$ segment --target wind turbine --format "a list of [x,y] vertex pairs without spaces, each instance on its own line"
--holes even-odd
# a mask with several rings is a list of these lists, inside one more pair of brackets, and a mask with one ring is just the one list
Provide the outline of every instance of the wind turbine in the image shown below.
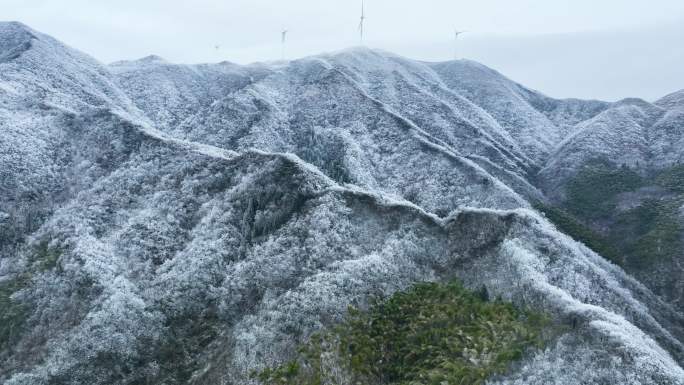
[[218,60],[221,60],[222,55],[220,51],[221,49],[221,45],[217,44],[213,47],[215,48],[215,53]]
[[455,29],[454,32],[455,32],[454,37],[454,59],[457,60],[459,59],[458,54],[458,42],[459,36],[467,32],[468,31],[460,31],[457,29]]
[[364,0],[362,0],[361,3],[361,15],[360,19],[359,28],[360,38],[361,44],[363,44],[364,32],[364,23],[366,18],[365,13]]
[[286,29],[283,29],[281,32],[281,52],[282,60],[285,60],[285,45],[287,37],[288,32],[290,32]]

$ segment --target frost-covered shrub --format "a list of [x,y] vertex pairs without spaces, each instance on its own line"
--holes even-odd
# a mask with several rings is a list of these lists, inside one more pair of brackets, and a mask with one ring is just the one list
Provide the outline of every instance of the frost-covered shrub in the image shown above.
[[23,331],[23,325],[26,319],[28,311],[25,305],[12,298],[15,293],[25,287],[27,278],[23,276],[0,282],[0,352],[4,351],[12,346],[17,340],[20,335]]

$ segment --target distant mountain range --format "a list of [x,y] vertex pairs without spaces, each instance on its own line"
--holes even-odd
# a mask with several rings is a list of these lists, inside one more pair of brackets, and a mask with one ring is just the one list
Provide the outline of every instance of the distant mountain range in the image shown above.
[[175,65],[155,56],[105,65],[18,22],[0,24],[0,383],[9,384],[253,384],[252,372],[287,361],[309,336],[342,320],[349,305],[365,306],[371,298],[389,296],[419,282],[458,279],[468,288],[549,314],[563,332],[542,350],[529,351],[505,374],[488,379],[489,384],[684,384],[684,139],[684,90],[653,102],[630,98],[614,103],[547,97],[471,60],[427,64],[364,47],[290,61],[244,65],[229,64]]

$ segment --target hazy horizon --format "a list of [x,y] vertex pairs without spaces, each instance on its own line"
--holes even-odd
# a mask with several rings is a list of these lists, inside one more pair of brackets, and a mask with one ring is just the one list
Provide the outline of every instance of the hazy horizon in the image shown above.
[[[504,0],[489,0],[476,4],[439,0],[423,1],[419,7],[405,0],[366,0],[367,21],[365,46],[389,51],[415,60],[444,61],[454,59],[453,29],[457,28],[472,31],[462,36],[458,46],[458,57],[478,61],[522,84],[553,97],[616,100],[627,97],[639,97],[651,101],[684,88],[684,47],[684,2],[660,0],[646,4],[635,1],[607,0],[598,5],[586,0],[547,2],[539,0],[521,0],[513,4]],[[149,0],[143,3],[125,0],[112,4],[99,4],[82,0],[65,0],[58,4],[40,0],[0,0],[3,4],[3,18],[22,22],[106,63],[135,59],[154,54],[176,63],[193,63],[229,61],[242,64],[280,59],[280,30],[286,27],[289,31],[286,53],[288,60],[360,45],[357,28],[361,2],[334,0],[293,0],[286,2],[262,0],[234,0],[227,4],[212,0],[200,0],[191,5],[178,1]]]

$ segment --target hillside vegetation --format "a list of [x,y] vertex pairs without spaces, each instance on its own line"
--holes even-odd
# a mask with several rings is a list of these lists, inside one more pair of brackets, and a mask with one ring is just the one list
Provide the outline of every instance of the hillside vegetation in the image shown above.
[[[676,264],[684,249],[683,235],[684,231],[680,211],[684,203],[684,166],[678,165],[641,175],[626,166],[619,166],[605,159],[595,159],[586,163],[574,178],[565,184],[566,198],[556,205],[538,203],[537,207],[560,229],[638,277],[645,278]],[[680,302],[682,294],[671,285],[662,282],[664,277],[654,282],[651,278],[643,280],[657,293],[669,300]]]
[[365,312],[352,307],[344,321],[327,331],[315,334],[308,342],[299,348],[297,358],[277,367],[264,369],[255,376],[265,385],[376,384],[415,385],[422,384],[481,384],[492,375],[504,373],[514,361],[521,359],[526,350],[544,346],[543,333],[550,324],[549,319],[540,313],[519,309],[500,300],[489,301],[486,288],[474,293],[467,290],[456,281],[447,284],[433,283],[418,284],[405,292],[396,293],[387,300],[376,303]]

